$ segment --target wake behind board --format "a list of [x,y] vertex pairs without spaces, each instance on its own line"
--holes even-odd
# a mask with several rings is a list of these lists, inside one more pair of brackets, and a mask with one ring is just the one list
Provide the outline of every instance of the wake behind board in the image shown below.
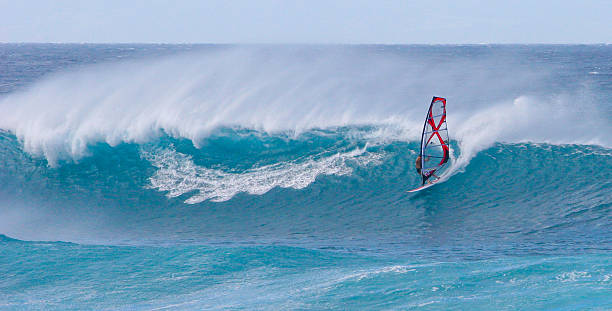
[[448,162],[450,155],[448,132],[446,120],[446,99],[441,97],[434,96],[429,107],[425,120],[422,133],[419,156],[416,161],[420,161],[422,182],[422,186],[407,192],[416,192],[430,187],[436,183],[439,179],[434,173],[444,167]]

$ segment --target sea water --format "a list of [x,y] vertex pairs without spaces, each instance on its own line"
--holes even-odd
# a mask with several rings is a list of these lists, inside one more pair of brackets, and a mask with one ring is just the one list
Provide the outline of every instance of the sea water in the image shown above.
[[[612,310],[612,47],[608,45],[420,45],[308,46],[0,44],[0,310],[528,310]],[[420,185],[414,166],[427,107],[433,96],[446,97],[452,156],[440,184],[415,194],[405,192]]]

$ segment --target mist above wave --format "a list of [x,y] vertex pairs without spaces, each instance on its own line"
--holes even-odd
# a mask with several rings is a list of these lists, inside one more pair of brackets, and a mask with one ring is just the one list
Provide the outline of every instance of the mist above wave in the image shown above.
[[[178,138],[190,139],[196,146],[216,128],[237,126],[266,132],[291,131],[298,134],[309,129],[364,124],[400,128],[398,140],[419,140],[424,111],[432,95],[448,97],[449,125],[451,138],[460,141],[461,153],[465,157],[457,165],[464,166],[475,153],[497,141],[529,141],[559,143],[590,143],[610,146],[610,140],[601,133],[609,132],[609,126],[600,116],[588,92],[551,94],[546,83],[552,73],[542,68],[532,69],[517,62],[513,57],[492,55],[474,59],[452,56],[431,57],[412,53],[395,53],[345,48],[266,47],[237,47],[220,50],[181,54],[162,58],[97,65],[50,76],[27,88],[0,100],[0,107],[9,112],[0,115],[0,127],[14,133],[22,143],[26,152],[45,157],[51,165],[64,158],[78,159],[89,154],[89,145],[101,142],[112,146],[125,142],[143,143],[165,134]],[[375,133],[384,136],[390,132],[382,130]],[[591,131],[593,125],[606,131]]]

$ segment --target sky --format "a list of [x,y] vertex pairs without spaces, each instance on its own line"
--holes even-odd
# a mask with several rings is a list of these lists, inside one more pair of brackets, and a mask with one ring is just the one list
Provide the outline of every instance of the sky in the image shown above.
[[259,0],[255,1],[231,0],[131,0],[0,0],[0,42],[119,43],[242,43],[369,44],[454,44],[510,43],[612,43],[612,0],[508,0],[504,1],[458,0],[400,1],[322,0]]

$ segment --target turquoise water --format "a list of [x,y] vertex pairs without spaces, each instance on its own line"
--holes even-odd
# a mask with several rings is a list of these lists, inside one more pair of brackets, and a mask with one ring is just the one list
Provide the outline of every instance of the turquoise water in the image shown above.
[[[612,308],[612,203],[610,131],[612,80],[612,49],[608,46],[326,46],[22,45],[0,45],[0,106],[4,112],[0,120],[0,309],[193,310],[211,309],[284,310],[405,310],[606,310]],[[416,194],[406,193],[420,183],[414,167],[425,112],[432,95],[447,97],[452,159],[439,184]]]
[[90,246],[66,243],[3,241],[6,255],[21,259],[12,266],[1,298],[5,301],[3,308],[58,309],[269,309],[367,309],[482,310],[551,309],[560,310],[597,309],[604,310],[609,308],[610,261],[607,255],[573,256],[528,256],[462,261],[392,259],[283,246],[205,247],[201,246],[145,247],[122,246]]

